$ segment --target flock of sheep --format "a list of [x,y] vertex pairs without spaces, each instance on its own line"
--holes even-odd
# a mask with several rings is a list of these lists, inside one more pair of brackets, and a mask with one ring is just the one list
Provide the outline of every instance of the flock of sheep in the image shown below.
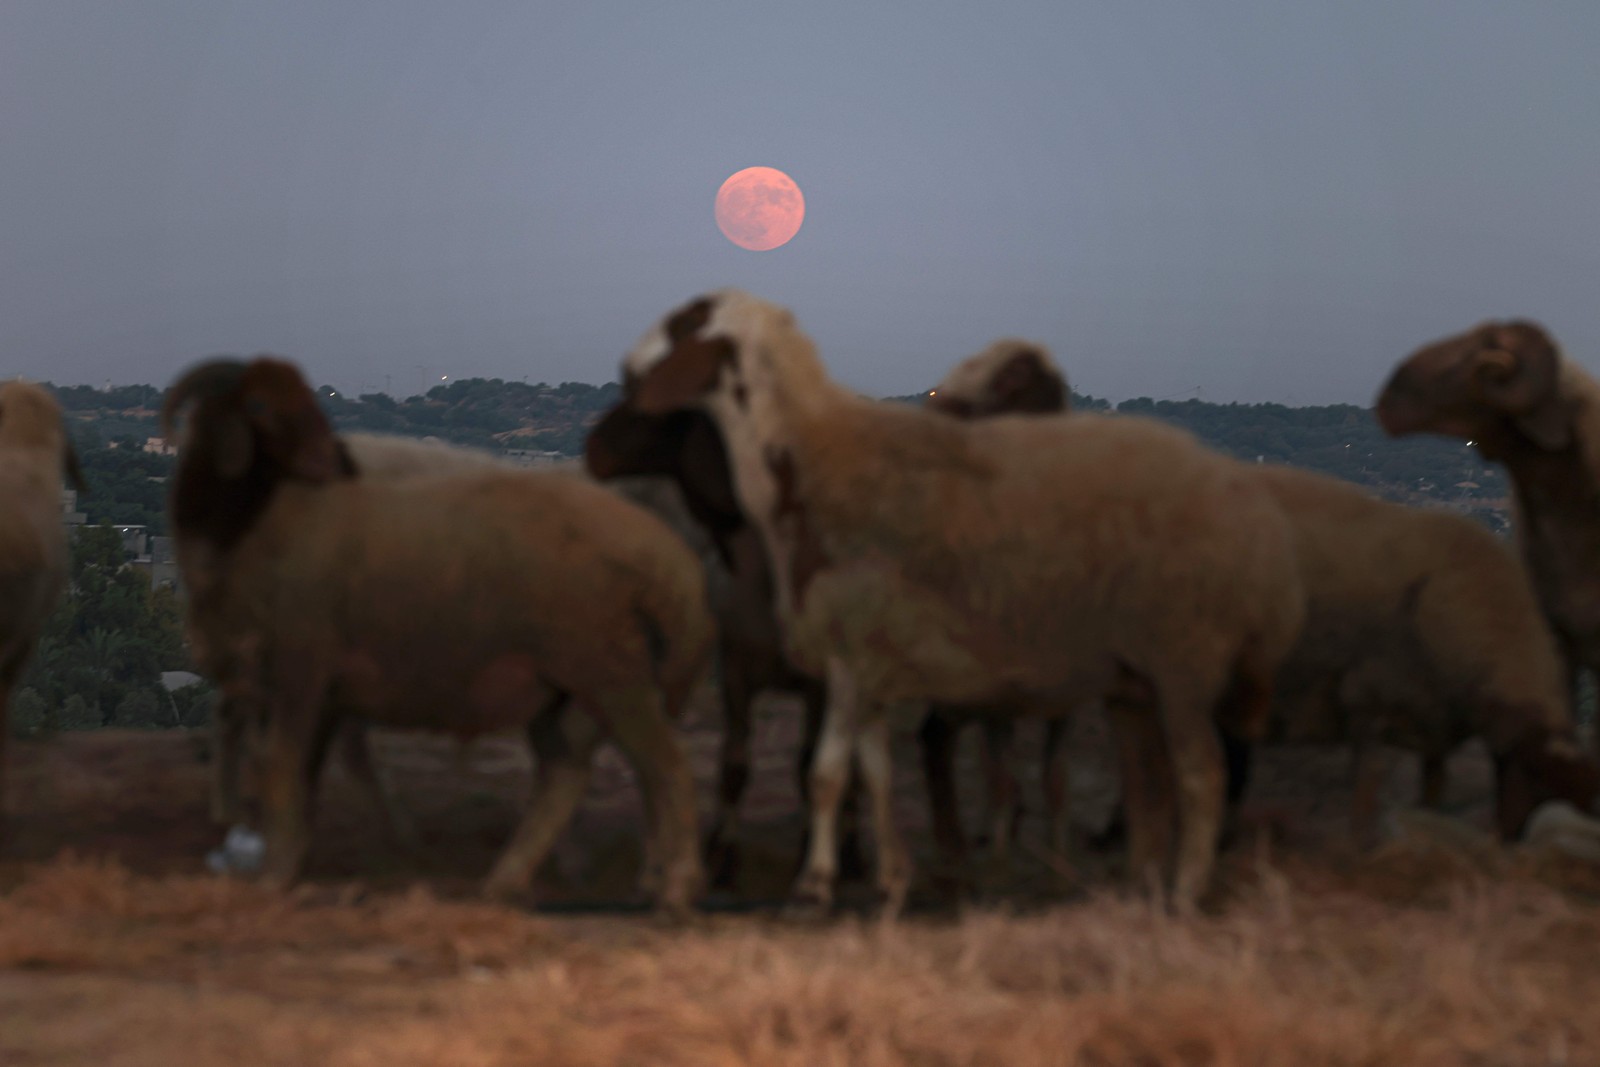
[[[1516,489],[1519,553],[1463,516],[1384,503],[1348,483],[1295,469],[1236,462],[1172,427],[1143,417],[1069,412],[1065,379],[1041,346],[1005,339],[954,368],[921,406],[869,401],[836,384],[788,310],[731,288],[702,296],[660,320],[623,360],[623,399],[593,427],[581,469],[521,470],[476,450],[333,430],[297,367],[268,356],[195,365],[167,391],[164,430],[183,424],[169,503],[195,663],[216,686],[212,813],[221,824],[241,824],[249,784],[264,845],[259,877],[272,887],[292,884],[303,866],[321,766],[331,746],[378,802],[394,836],[413,837],[367,748],[368,725],[474,734],[525,728],[537,767],[533,799],[483,887],[494,898],[521,897],[581,802],[597,746],[614,741],[637,771],[645,808],[643,887],[668,914],[682,914],[738,860],[738,806],[750,773],[750,703],[764,689],[797,691],[807,711],[799,777],[811,820],[794,903],[824,910],[831,904],[855,767],[873,829],[876,883],[888,916],[902,907],[913,872],[893,811],[888,709],[911,702],[928,709],[920,736],[936,838],[955,868],[966,854],[953,779],[953,739],[964,725],[983,724],[993,848],[1003,855],[1016,820],[1010,729],[1024,715],[1049,721],[1042,756],[1053,846],[1078,849],[1066,807],[1065,716],[1098,703],[1117,741],[1130,879],[1186,911],[1207,891],[1224,825],[1247,784],[1253,743],[1277,739],[1354,745],[1353,832],[1370,841],[1388,745],[1421,755],[1423,804],[1440,803],[1446,755],[1478,736],[1494,758],[1498,830],[1516,840],[1537,808],[1592,814],[1600,801],[1600,760],[1578,740],[1574,715],[1577,671],[1600,666],[1600,389],[1532,323],[1490,323],[1420,349],[1394,372],[1376,406],[1386,432],[1458,435],[1507,468]],[[64,582],[67,551],[57,503],[61,477],[77,470],[58,406],[42,388],[16,381],[0,387],[0,695],[7,699]],[[675,720],[714,660],[725,715],[720,779],[709,841],[702,844],[690,764]]]

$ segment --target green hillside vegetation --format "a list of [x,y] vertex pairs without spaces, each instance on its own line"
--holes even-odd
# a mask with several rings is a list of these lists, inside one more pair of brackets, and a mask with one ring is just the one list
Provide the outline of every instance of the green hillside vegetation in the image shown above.
[[[1498,529],[1504,529],[1503,501],[1508,491],[1502,474],[1457,440],[1421,436],[1395,440],[1384,436],[1369,410],[1353,405],[1290,407],[1278,404],[1216,404],[1197,400],[1163,401],[1139,398],[1116,404],[1116,412],[1151,416],[1181,425],[1214,446],[1244,460],[1299,465],[1365,485],[1389,499],[1415,503],[1443,503],[1472,512]],[[621,395],[618,384],[563,383],[557,386],[477,378],[459,380],[401,400],[380,393],[349,397],[326,385],[317,389],[323,407],[339,430],[425,436],[494,450],[521,449],[577,455],[593,421]],[[146,439],[157,436],[160,390],[148,385],[99,390],[82,385],[55,389],[70,417],[91,491],[78,502],[92,522],[143,523],[155,534],[165,533],[164,499],[172,458],[142,451]],[[1078,410],[1106,410],[1111,406],[1103,399],[1073,394]],[[920,404],[923,393],[887,399]]]

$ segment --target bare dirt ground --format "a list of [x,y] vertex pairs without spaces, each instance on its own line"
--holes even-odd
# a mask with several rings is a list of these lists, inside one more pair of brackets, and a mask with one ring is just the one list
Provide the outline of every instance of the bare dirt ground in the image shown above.
[[[480,904],[474,891],[516,818],[531,772],[519,743],[487,738],[464,751],[439,738],[383,734],[377,748],[427,841],[423,855],[409,856],[384,839],[366,799],[330,768],[305,886],[286,896],[207,873],[201,859],[222,835],[206,818],[205,734],[100,732],[12,746],[8,836],[0,855],[0,1064],[210,1065],[773,1064],[1238,1064],[1600,1064],[1600,875],[1566,862],[1502,853],[1465,833],[1413,835],[1357,858],[1342,838],[1348,794],[1341,751],[1269,750],[1251,792],[1253,833],[1225,856],[1218,903],[1205,918],[1179,922],[1120,895],[1098,869],[1076,885],[1025,843],[1004,906],[954,909],[921,894],[922,907],[891,929],[851,912],[819,926],[785,922],[773,908],[709,910],[685,930],[628,910],[638,869],[638,799],[625,765],[608,751],[578,820],[539,880],[537,912]],[[751,849],[733,900],[776,903],[793,875],[800,830],[793,776],[794,715],[774,700],[757,731],[757,768],[745,811]],[[1112,787],[1096,722],[1084,721],[1074,781],[1075,811],[1091,826],[1104,818]],[[897,754],[903,821],[925,867],[931,859],[916,748],[906,736]],[[1470,750],[1453,764],[1451,805],[1467,827],[1485,825],[1488,769]],[[689,730],[708,806],[717,738],[704,706]],[[973,752],[963,752],[963,787],[976,798]],[[1410,766],[1393,783],[1394,800],[1413,794]],[[1026,843],[1044,839],[1032,816],[1020,828]],[[1037,812],[1037,780],[1029,776],[1023,797]]]

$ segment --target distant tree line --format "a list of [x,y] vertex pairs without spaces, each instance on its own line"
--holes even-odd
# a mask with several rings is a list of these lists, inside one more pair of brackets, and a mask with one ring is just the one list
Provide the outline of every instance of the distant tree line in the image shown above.
[[[160,684],[160,672],[189,667],[182,641],[180,608],[170,592],[150,589],[147,574],[129,568],[120,537],[110,526],[80,528],[74,538],[71,588],[51,621],[13,705],[13,729],[22,733],[113,725],[135,726],[188,725],[204,721],[209,690],[201,684],[169,693]],[[1449,503],[1504,531],[1505,512],[1493,505],[1507,494],[1505,477],[1458,441],[1432,437],[1387,438],[1369,410],[1352,405],[1292,407],[1276,404],[1223,404],[1138,398],[1115,405],[1117,413],[1147,415],[1185,427],[1204,441],[1245,461],[1293,464],[1325,472],[1369,487],[1388,498],[1415,503]],[[328,385],[317,388],[320,404],[338,429],[425,436],[495,450],[520,448],[578,455],[592,422],[621,396],[618,384],[534,384],[491,379],[461,379],[401,400],[377,392],[349,398]],[[89,489],[77,502],[92,524],[143,524],[153,536],[167,534],[166,495],[174,457],[143,450],[147,439],[157,436],[162,390],[146,385],[101,390],[82,385],[54,389],[67,415]],[[1108,401],[1073,393],[1076,410],[1110,410]],[[887,399],[920,404],[924,393]]]

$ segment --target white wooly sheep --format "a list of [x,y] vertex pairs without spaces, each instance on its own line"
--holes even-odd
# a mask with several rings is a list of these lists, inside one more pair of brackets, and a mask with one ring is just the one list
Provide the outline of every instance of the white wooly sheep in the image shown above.
[[650,820],[647,870],[668,910],[682,912],[700,885],[693,783],[685,751],[672,725],[707,662],[712,636],[702,573],[690,549],[658,517],[583,479],[544,472],[491,469],[432,477],[362,479],[293,364],[260,356],[252,361],[214,360],[191,369],[168,393],[165,420],[193,402],[171,491],[172,526],[189,585],[189,625],[198,662],[211,677],[236,681],[245,698],[262,701],[263,880],[280,887],[296,879],[308,844],[307,816],[323,747],[343,714],[390,726],[436,730],[466,737],[524,726],[538,756],[539,774],[531,807],[484,886],[491,896],[519,894],[570,818],[588,780],[593,751],[608,736],[624,749],[639,774]]
[[42,386],[15,379],[0,384],[0,828],[4,821],[5,767],[10,698],[65,585],[68,568],[68,548],[61,513],[62,479],[67,474],[82,491],[84,482],[57,402]]
[[[1349,742],[1355,744],[1353,830],[1365,842],[1377,838],[1377,795],[1387,768],[1381,746],[1392,745],[1415,751],[1423,758],[1423,803],[1437,808],[1443,801],[1445,759],[1452,750],[1474,735],[1484,738],[1497,764],[1497,816],[1504,839],[1516,838],[1534,806],[1555,797],[1591,810],[1600,791],[1600,767],[1579,747],[1557,649],[1518,560],[1493,534],[1465,516],[1384,502],[1350,483],[1313,472],[1275,465],[1243,465],[1274,497],[1291,524],[1307,596],[1307,620],[1300,639],[1277,673],[1273,735],[1300,742]],[[1017,410],[1066,410],[1065,378],[1042,347],[1008,339],[957,366],[935,390],[929,406],[976,419]]]
[[[695,300],[652,327],[624,360],[625,399],[645,415],[698,407],[711,415],[726,442],[742,510],[758,526],[777,574],[777,609],[788,652],[801,668],[826,677],[830,704],[813,768],[811,848],[795,894],[804,903],[830,902],[835,870],[835,814],[855,750],[872,796],[880,887],[894,915],[909,885],[910,862],[893,816],[886,706],[902,701],[1009,706],[1108,697],[1124,743],[1132,868],[1141,878],[1157,875],[1175,822],[1180,832],[1170,886],[1172,904],[1186,911],[1209,884],[1223,804],[1223,768],[1213,723],[1220,704],[1247,736],[1263,727],[1271,674],[1299,631],[1304,604],[1286,525],[1275,505],[1230,462],[1202,447],[1189,434],[1147,419],[1002,417],[968,423],[912,407],[868,402],[833,382],[788,310],[730,288]],[[1165,788],[1169,759],[1181,805]]]
[[1504,464],[1514,489],[1515,533],[1538,598],[1559,640],[1570,671],[1569,684],[1574,688],[1577,669],[1600,672],[1600,385],[1574,361],[1565,357],[1553,337],[1540,325],[1526,320],[1489,321],[1419,348],[1393,371],[1375,405],[1379,422],[1391,437],[1425,433],[1457,437],[1475,446],[1484,459]]

